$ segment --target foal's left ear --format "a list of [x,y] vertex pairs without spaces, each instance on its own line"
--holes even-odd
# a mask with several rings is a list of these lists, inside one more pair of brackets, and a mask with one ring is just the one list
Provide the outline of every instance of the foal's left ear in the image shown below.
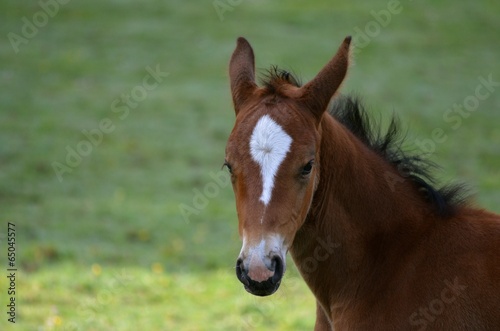
[[232,55],[230,62],[229,69],[230,83],[233,102],[236,114],[237,114],[247,100],[256,89],[257,87],[255,80],[255,71],[254,54],[252,48],[249,43],[245,38],[241,37],[237,39],[237,46]]
[[316,76],[315,78],[301,88],[300,94],[302,100],[306,105],[314,114],[319,121],[321,118],[328,105],[330,100],[342,83],[346,75],[349,63],[349,53],[351,37],[347,35],[334,57],[328,62]]

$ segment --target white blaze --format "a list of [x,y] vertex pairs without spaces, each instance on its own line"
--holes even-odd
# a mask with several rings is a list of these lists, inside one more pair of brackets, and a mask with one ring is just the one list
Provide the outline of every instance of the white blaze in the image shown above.
[[271,199],[272,190],[274,186],[274,180],[279,167],[289,151],[292,139],[282,128],[279,124],[274,121],[269,115],[264,115],[257,123],[253,131],[250,141],[250,150],[253,160],[258,163],[260,167],[263,187],[260,199],[266,206]]

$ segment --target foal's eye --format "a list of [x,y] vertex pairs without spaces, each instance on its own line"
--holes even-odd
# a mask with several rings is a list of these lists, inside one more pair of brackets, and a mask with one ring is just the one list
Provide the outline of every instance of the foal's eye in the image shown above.
[[312,170],[313,165],[314,161],[315,160],[311,160],[305,165],[304,166],[301,170],[301,175],[304,176],[304,177],[309,175]]
[[225,161],[223,165],[224,168],[225,166],[228,170],[231,175],[232,173],[232,168],[230,164],[226,161]]

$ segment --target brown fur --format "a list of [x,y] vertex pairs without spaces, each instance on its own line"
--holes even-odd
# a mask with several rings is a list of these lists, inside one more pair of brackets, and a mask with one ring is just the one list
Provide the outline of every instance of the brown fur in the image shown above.
[[[346,38],[337,53],[312,81],[302,87],[296,86],[285,79],[277,79],[264,88],[258,87],[254,81],[253,52],[248,42],[241,37],[230,64],[231,87],[237,118],[226,149],[226,162],[231,165],[240,231],[256,241],[266,232],[277,232],[283,235],[298,269],[318,301],[316,330],[355,330],[496,330],[500,325],[500,216],[462,204],[457,204],[453,215],[443,216],[436,212],[411,180],[398,172],[395,167],[324,110],[347,74],[350,38]],[[293,145],[277,175],[273,198],[267,209],[268,220],[259,227],[256,219],[264,207],[257,199],[260,191],[258,166],[249,158],[248,140],[255,123],[262,114],[271,114],[293,138]],[[309,178],[298,178],[297,171],[313,157],[314,166]],[[318,243],[333,243],[319,254]],[[387,180],[386,174],[398,179],[395,184]]]

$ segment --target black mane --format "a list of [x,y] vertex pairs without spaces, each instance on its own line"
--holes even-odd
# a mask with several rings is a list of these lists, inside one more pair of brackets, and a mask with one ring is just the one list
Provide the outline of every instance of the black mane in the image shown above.
[[279,93],[279,87],[285,84],[290,84],[294,86],[299,87],[302,85],[299,79],[292,73],[288,71],[281,69],[276,66],[272,66],[264,75],[263,79],[261,81],[262,85],[264,85],[268,93],[272,94]]
[[[466,191],[463,185],[447,185],[436,187],[436,181],[430,172],[438,166],[422,153],[409,153],[403,150],[404,137],[401,132],[398,119],[393,115],[386,133],[381,132],[380,123],[372,124],[372,120],[357,98],[346,96],[338,96],[333,101],[329,110],[330,114],[340,122],[367,146],[381,156],[395,167],[397,171],[403,178],[411,180],[427,201],[435,207],[435,211],[442,217],[448,217],[453,215],[457,206],[462,205],[466,199]],[[393,185],[397,186],[396,179]]]
[[[404,138],[401,132],[397,118],[393,116],[386,132],[382,134],[380,123],[374,123],[357,98],[346,96],[337,96],[332,101],[329,112],[334,118],[342,124],[367,146],[395,167],[396,171],[405,179],[411,180],[426,201],[433,206],[437,214],[442,217],[448,217],[453,215],[457,207],[463,204],[466,200],[466,191],[462,185],[448,185],[437,187],[435,179],[430,172],[438,167],[423,154],[409,153],[402,149]],[[274,67],[270,67],[262,82],[269,93],[279,93],[279,86],[284,83],[299,87],[301,86],[300,81],[290,72]],[[398,185],[396,180],[394,185]]]

